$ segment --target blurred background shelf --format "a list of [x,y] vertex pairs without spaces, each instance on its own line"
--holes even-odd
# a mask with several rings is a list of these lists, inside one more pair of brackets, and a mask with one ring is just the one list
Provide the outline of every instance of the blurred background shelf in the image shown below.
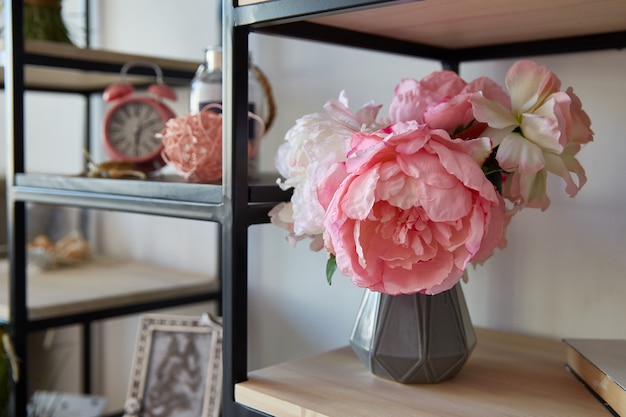
[[[187,86],[200,62],[185,61],[122,53],[104,50],[81,48],[70,45],[46,41],[30,40],[25,42],[24,50],[26,66],[24,68],[25,85],[27,89],[48,91],[58,91],[82,93],[90,93],[102,90],[112,83],[120,81],[120,71],[123,65],[131,61],[147,61],[157,64],[162,69],[165,83],[174,86]],[[147,85],[155,81],[153,69],[136,67],[132,69],[126,78],[128,82],[138,86]],[[4,87],[4,67],[6,60],[3,44],[0,56],[0,62],[2,66],[1,83]]]
[[[29,320],[28,326],[30,330],[57,325],[63,325],[144,311],[150,308],[170,306],[219,298],[220,280],[202,274],[187,272],[141,262],[108,257],[95,257],[91,260],[44,271],[36,266],[29,266],[27,292],[27,309]],[[3,290],[0,294],[0,320],[7,321],[9,314],[8,294]],[[0,263],[0,286],[6,286],[8,274],[8,262],[3,259]]]

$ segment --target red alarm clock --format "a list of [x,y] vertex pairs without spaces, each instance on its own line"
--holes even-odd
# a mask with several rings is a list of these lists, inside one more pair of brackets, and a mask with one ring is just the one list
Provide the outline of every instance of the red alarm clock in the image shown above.
[[[176,93],[163,83],[161,70],[156,64],[140,61],[128,63],[121,68],[122,81],[106,88],[103,94],[104,102],[114,102],[105,115],[103,125],[103,136],[105,149],[110,158],[116,161],[132,162],[139,171],[148,172],[164,167],[165,162],[161,156],[163,147],[159,133],[164,129],[166,121],[176,116],[174,112],[167,105],[163,103],[162,99],[176,100]],[[127,71],[134,66],[146,66],[154,69],[156,76],[156,83],[149,86],[147,90],[149,94],[144,96],[135,95],[133,86],[125,80]]]

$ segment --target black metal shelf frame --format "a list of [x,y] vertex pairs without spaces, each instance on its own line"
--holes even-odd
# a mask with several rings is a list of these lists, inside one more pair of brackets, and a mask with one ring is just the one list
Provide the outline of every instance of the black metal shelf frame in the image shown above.
[[377,7],[384,7],[414,2],[423,0],[344,0],[331,2],[299,0],[281,0],[244,6],[236,8],[233,24],[238,27],[248,27],[250,31],[316,41],[389,53],[431,59],[443,62],[465,62],[550,54],[591,51],[606,49],[621,49],[626,47],[626,31],[615,32],[541,40],[452,49],[406,41],[308,22],[303,20],[329,15],[350,12]]
[[[221,290],[208,290],[189,296],[178,296],[163,300],[135,303],[118,307],[101,309],[74,314],[29,320],[27,304],[26,231],[26,203],[40,203],[139,213],[192,219],[222,223],[231,218],[230,213],[222,202],[222,187],[214,184],[200,184],[161,182],[134,184],[134,191],[128,182],[49,175],[34,175],[25,173],[24,122],[24,92],[28,89],[25,82],[25,66],[39,66],[106,73],[119,73],[123,64],[108,63],[78,58],[64,58],[26,52],[22,29],[24,0],[11,0],[4,3],[5,21],[5,46],[2,65],[5,71],[4,86],[6,104],[6,135],[9,148],[7,166],[7,215],[9,247],[9,264],[10,334],[22,368],[28,367],[27,346],[27,334],[32,331],[74,324],[82,324],[83,356],[83,388],[88,393],[91,388],[90,353],[91,349],[91,325],[93,321],[162,308],[213,300],[221,304]],[[244,211],[251,224],[265,222],[271,205],[267,203],[277,195],[276,188],[262,182],[247,188],[246,193],[252,204]],[[27,381],[23,378],[13,385],[10,415],[26,415]],[[89,95],[101,92],[88,89],[77,91],[61,88],[32,89],[34,90],[84,95],[87,116],[89,114]],[[162,67],[165,79],[191,79],[194,72],[178,71]],[[89,117],[86,117],[85,137],[89,136]],[[154,75],[139,69],[133,74],[142,75]]]
[[148,310],[160,309],[208,301],[219,301],[221,297],[221,292],[214,290],[200,292],[192,295],[179,296],[157,301],[141,302],[133,304],[81,312],[70,315],[64,315],[30,320],[27,325],[27,330],[31,331],[44,330],[50,328],[85,323],[138,313],[144,312]]
[[548,40],[523,42],[457,49],[449,49],[394,39],[387,37],[355,32],[350,30],[326,26],[310,22],[302,22],[285,23],[274,26],[261,26],[253,30],[261,33],[285,36],[302,39],[311,40],[376,51],[429,59],[440,61],[447,67],[458,70],[458,65],[462,62],[478,61],[562,53],[593,51],[604,49],[623,49],[626,45],[626,31],[615,32],[602,34],[568,37]]
[[[5,26],[4,30],[5,44],[4,69],[6,102],[11,103],[6,110],[6,139],[8,143],[7,174],[7,237],[9,245],[9,299],[10,333],[16,354],[20,358],[23,369],[27,366],[27,333],[25,329],[28,322],[26,272],[26,203],[13,200],[11,189],[14,179],[14,173],[24,171],[24,93],[24,40],[22,30],[15,30],[14,27],[21,28],[23,20],[22,1],[5,1]],[[14,416],[25,414],[27,401],[27,387],[25,379],[21,379],[14,383],[12,397],[9,413]]]
[[[159,175],[142,180],[136,179],[125,179],[93,178],[82,176],[51,174],[16,173],[15,177],[14,186],[25,190],[32,189],[37,189],[53,191],[60,190],[70,192],[75,191],[99,194],[113,200],[118,196],[130,196],[138,198],[169,200],[180,205],[198,203],[208,205],[216,205],[222,203],[222,184],[218,182],[212,183],[196,182],[174,175]],[[268,174],[249,179],[247,183],[248,202],[257,203],[284,201],[290,197],[291,192],[281,190],[275,183],[279,175]]]
[[[460,62],[609,49],[621,49],[626,47],[626,32],[621,32],[501,45],[467,48],[455,50],[414,43],[330,27],[305,21],[314,17],[412,2],[404,0],[336,0],[332,1],[290,0],[272,1],[242,6],[233,6],[233,1],[223,0],[224,107],[231,110],[224,113],[224,157],[225,165],[224,200],[232,217],[224,224],[222,238],[224,249],[222,253],[223,275],[224,357],[223,416],[266,416],[262,412],[250,409],[234,400],[234,388],[237,383],[247,380],[247,255],[247,234],[244,227],[246,202],[241,184],[245,184],[246,167],[235,163],[245,152],[242,146],[246,133],[239,120],[246,120],[247,85],[244,81],[247,74],[248,35],[253,32],[324,42],[440,61],[443,68],[458,71]],[[240,255],[235,263],[232,258],[233,252]]]
[[25,187],[15,186],[13,190],[15,199],[35,203],[69,206],[144,214],[212,221],[221,221],[223,214],[221,203],[213,205],[191,202],[180,203],[176,201],[152,198],[105,194],[104,193]]

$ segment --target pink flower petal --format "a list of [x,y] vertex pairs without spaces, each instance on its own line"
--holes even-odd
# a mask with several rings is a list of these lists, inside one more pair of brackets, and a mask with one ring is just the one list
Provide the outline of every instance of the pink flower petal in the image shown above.
[[367,218],[369,212],[372,208],[374,203],[375,195],[374,191],[379,178],[379,174],[377,170],[364,171],[363,175],[354,176],[350,182],[350,186],[341,203],[341,208],[344,214],[352,219],[363,220]]

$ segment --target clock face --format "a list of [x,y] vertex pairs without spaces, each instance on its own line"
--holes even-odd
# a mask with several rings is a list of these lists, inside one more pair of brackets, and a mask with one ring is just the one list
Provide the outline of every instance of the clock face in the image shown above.
[[115,152],[130,159],[140,159],[150,157],[161,150],[161,138],[156,136],[165,126],[164,117],[157,107],[147,102],[136,100],[132,100],[123,103],[111,110],[106,123],[105,132],[109,144]]

